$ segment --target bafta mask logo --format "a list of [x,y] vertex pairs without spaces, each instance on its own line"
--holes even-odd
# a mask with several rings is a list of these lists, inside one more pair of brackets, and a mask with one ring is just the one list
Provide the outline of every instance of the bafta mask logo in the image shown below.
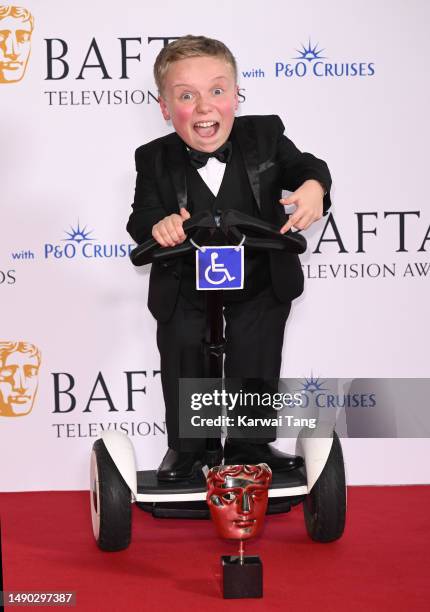
[[27,9],[20,7],[8,5],[9,6],[0,6],[0,83],[10,83],[19,82],[24,76],[30,53],[31,47],[31,40],[34,24],[34,18]]
[[24,342],[10,342],[0,341],[0,416],[11,417],[24,416],[30,413],[33,407],[38,385],[38,376],[41,360],[40,350],[34,345]]
[[263,525],[268,502],[268,489],[273,475],[267,464],[262,463],[257,465],[231,465],[214,467],[207,474],[207,499],[212,519],[220,536],[227,539],[238,540],[247,540],[257,535],[261,529]]

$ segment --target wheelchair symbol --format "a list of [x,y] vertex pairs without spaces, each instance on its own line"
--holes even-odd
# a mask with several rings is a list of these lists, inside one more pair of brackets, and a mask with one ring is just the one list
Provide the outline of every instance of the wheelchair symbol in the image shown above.
[[[218,285],[224,283],[226,279],[230,282],[236,278],[229,273],[229,272],[225,267],[223,263],[216,263],[217,258],[219,257],[219,253],[213,252],[210,256],[211,260],[211,264],[207,267],[204,274],[206,281],[210,284],[214,285]],[[213,278],[213,275],[219,275],[222,274],[221,278],[217,280]]]

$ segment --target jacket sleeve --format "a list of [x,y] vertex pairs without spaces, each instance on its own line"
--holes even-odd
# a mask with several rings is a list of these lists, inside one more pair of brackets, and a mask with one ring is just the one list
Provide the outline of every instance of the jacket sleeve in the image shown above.
[[152,237],[152,227],[168,214],[162,204],[160,194],[156,182],[156,172],[155,168],[157,153],[154,153],[148,145],[144,145],[136,150],[135,155],[135,160],[137,173],[135,191],[134,201],[132,205],[133,210],[129,218],[126,229],[134,240],[139,244]]
[[314,179],[321,183],[326,193],[323,200],[323,211],[325,215],[331,204],[330,194],[331,182],[331,176],[327,164],[310,153],[302,152],[295,146],[293,142],[284,135],[284,126],[280,118],[276,116],[277,124],[277,159],[281,169],[281,173],[282,187],[290,191],[294,191],[300,187],[305,180]]

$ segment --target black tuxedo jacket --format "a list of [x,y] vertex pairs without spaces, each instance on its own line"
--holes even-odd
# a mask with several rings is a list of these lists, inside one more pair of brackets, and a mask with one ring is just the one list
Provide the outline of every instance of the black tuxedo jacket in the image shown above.
[[[331,177],[326,164],[309,153],[301,153],[285,135],[283,123],[278,116],[243,116],[235,119],[233,127],[235,138],[238,143],[253,194],[262,219],[281,227],[287,220],[284,209],[279,203],[282,189],[294,191],[307,179],[317,179],[328,191],[324,197],[324,213],[330,206]],[[137,244],[150,238],[153,225],[169,214],[179,213],[179,207],[187,207],[187,190],[185,164],[189,163],[185,145],[175,132],[139,147],[135,154],[137,177],[133,210],[126,228]],[[181,277],[182,262],[180,258],[169,263],[153,264],[150,279],[148,307],[157,320],[166,321],[170,318],[176,303]],[[272,284],[278,299],[284,302],[290,301],[303,292],[303,275],[298,256],[283,252],[270,252],[270,265]]]

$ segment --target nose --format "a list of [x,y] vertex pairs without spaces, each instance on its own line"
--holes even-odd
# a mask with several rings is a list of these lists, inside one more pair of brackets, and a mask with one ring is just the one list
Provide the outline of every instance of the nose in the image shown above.
[[17,369],[14,374],[13,378],[14,382],[14,390],[17,391],[21,392],[25,391],[27,387],[25,374],[22,368],[17,368]]
[[19,44],[16,38],[16,34],[13,32],[7,36],[5,43],[5,56],[12,60],[16,60],[18,56],[18,48]]
[[250,497],[250,495],[245,492],[244,492],[242,496],[241,509],[242,514],[248,514],[251,512],[252,508],[252,501]]
[[209,113],[212,107],[210,102],[208,98],[204,96],[199,96],[196,108],[197,112],[204,114],[205,114]]

